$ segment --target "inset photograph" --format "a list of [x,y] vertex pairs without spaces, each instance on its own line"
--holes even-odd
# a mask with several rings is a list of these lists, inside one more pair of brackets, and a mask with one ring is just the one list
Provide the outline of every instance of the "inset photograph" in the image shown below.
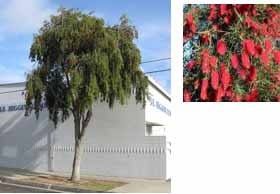
[[170,45],[171,41],[170,26],[170,14],[171,0],[142,1],[90,0],[81,1],[51,0],[13,0],[8,2],[0,1],[0,73],[0,193],[100,193],[170,193],[172,172],[171,143],[171,117],[172,113],[170,75],[171,68]]
[[224,4],[198,5],[193,4],[191,5],[184,5],[183,48],[183,98],[184,102],[276,102],[280,101],[280,47],[279,41],[280,35],[280,5],[248,4]]

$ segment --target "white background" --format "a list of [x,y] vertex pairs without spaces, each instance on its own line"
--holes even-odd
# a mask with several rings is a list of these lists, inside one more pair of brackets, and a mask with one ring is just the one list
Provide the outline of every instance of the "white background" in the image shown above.
[[[238,194],[251,194],[263,193],[267,194],[280,193],[280,103],[182,103],[182,80],[183,82],[182,73],[183,51],[182,46],[183,4],[192,3],[226,3],[221,1],[192,1],[171,0],[172,4],[171,11],[171,21],[172,44],[171,42],[172,70],[171,76],[172,82],[172,128],[173,167],[172,180],[172,193],[183,193],[192,194],[197,193],[206,194],[211,193],[220,194],[227,194],[231,193]],[[228,3],[248,3],[248,1],[225,1]],[[278,3],[264,1],[260,2],[249,2],[252,3]]]

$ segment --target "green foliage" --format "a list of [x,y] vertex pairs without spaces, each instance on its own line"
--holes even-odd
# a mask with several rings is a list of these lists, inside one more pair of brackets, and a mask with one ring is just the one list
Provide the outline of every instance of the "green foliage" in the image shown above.
[[137,30],[130,23],[126,16],[121,16],[119,24],[112,26],[105,26],[103,19],[90,15],[84,14],[77,10],[60,8],[58,15],[51,16],[50,21],[45,21],[38,34],[34,35],[34,40],[30,50],[30,59],[37,64],[36,68],[27,75],[26,92],[26,115],[29,115],[34,109],[38,118],[40,110],[40,104],[45,100],[49,113],[49,117],[56,125],[59,119],[63,121],[69,117],[69,113],[72,112],[75,118],[82,118],[86,111],[90,110],[94,102],[106,102],[111,109],[116,101],[123,105],[133,93],[137,102],[145,106],[148,82],[146,77],[140,69],[141,58],[139,50],[133,41],[138,37]]

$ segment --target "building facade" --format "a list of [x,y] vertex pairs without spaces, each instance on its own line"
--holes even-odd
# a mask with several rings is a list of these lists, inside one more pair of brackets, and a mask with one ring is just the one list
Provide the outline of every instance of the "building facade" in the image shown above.
[[[107,105],[102,103],[97,103],[93,105],[93,116],[89,125],[85,139],[85,145],[81,168],[81,174],[93,175],[123,177],[145,178],[154,179],[170,179],[170,166],[171,144],[169,140],[169,124],[171,115],[170,96],[156,83],[151,79],[149,79],[149,95],[146,107],[143,109],[141,104],[136,105],[134,98],[130,99],[127,105],[123,106],[116,104],[113,109],[109,109]],[[28,117],[24,116],[25,108],[24,93],[25,83],[15,83],[13,84],[4,84],[0,85],[0,166],[4,167],[25,169],[37,171],[71,172],[74,153],[74,131],[73,118],[71,117],[63,123],[59,123],[56,129],[53,124],[48,118],[48,110],[42,106],[42,111],[37,121],[34,114]]]

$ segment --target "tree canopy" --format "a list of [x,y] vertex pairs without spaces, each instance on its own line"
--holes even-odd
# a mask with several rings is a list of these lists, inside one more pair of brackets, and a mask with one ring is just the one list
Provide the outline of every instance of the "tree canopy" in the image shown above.
[[92,104],[97,101],[108,103],[111,108],[117,100],[120,104],[125,104],[132,94],[135,95],[136,102],[145,105],[148,81],[146,77],[140,69],[141,57],[139,50],[133,41],[138,37],[137,30],[130,23],[126,16],[121,16],[119,24],[111,26],[105,26],[103,19],[71,9],[60,8],[58,15],[51,16],[49,21],[45,21],[38,34],[34,35],[34,41],[30,50],[30,59],[36,64],[36,68],[27,75],[26,91],[26,114],[28,115],[34,110],[38,118],[40,110],[40,105],[44,100],[49,111],[49,117],[56,125],[60,117],[62,122],[69,117],[70,112],[82,116],[85,111],[91,109]]

